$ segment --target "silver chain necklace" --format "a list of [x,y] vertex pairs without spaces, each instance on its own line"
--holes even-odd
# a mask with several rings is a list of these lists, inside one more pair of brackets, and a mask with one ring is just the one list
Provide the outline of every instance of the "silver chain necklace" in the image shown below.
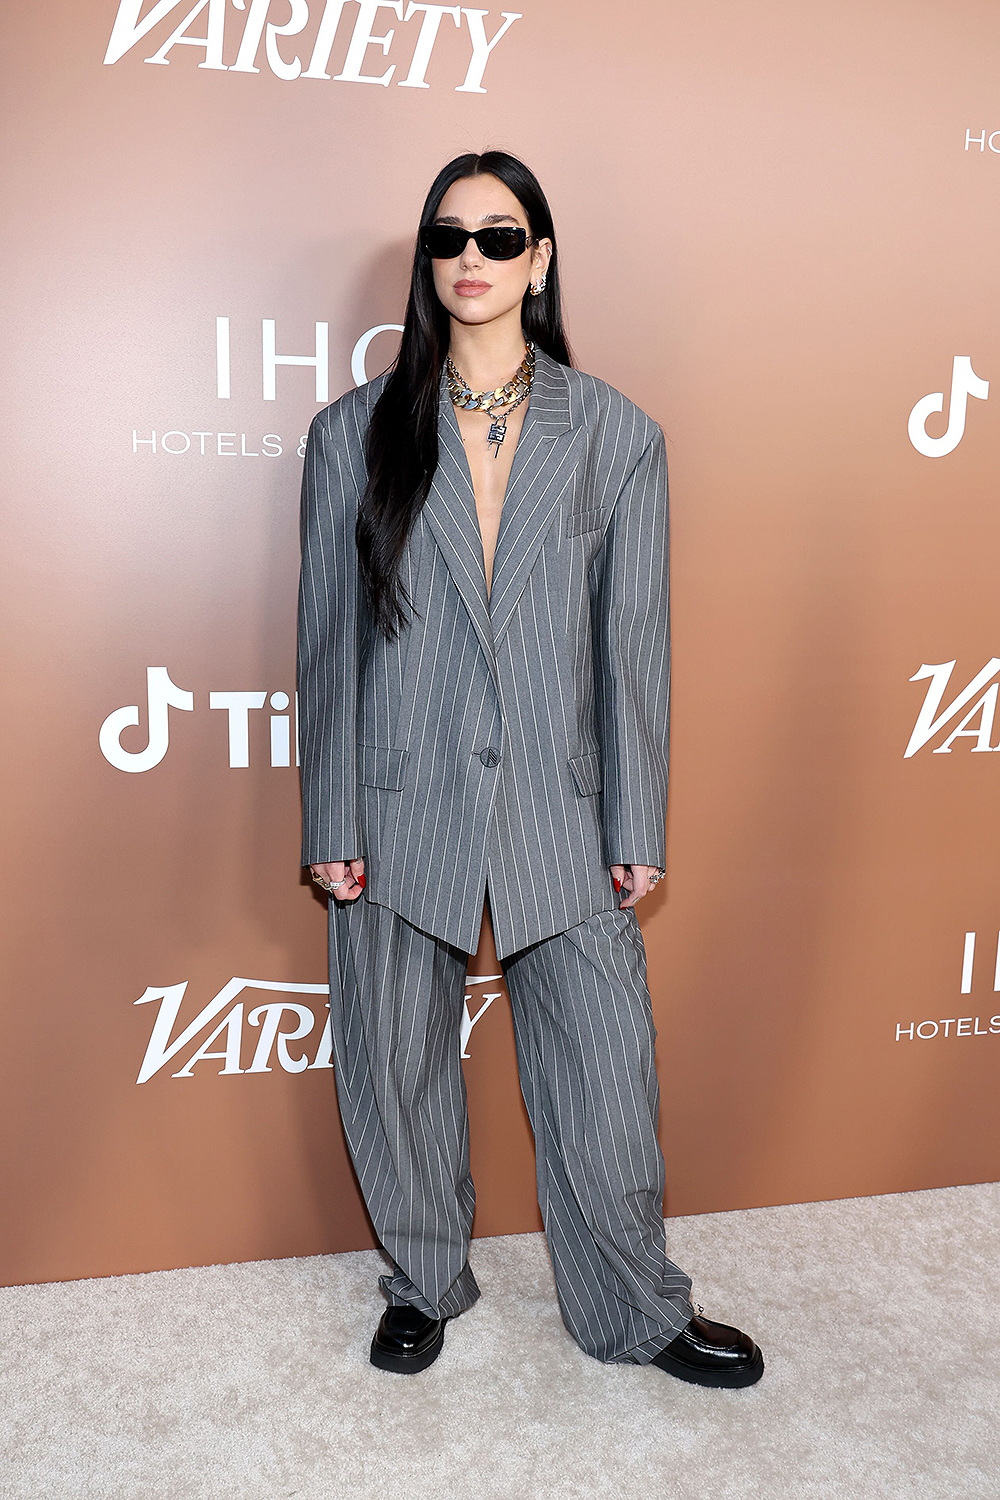
[[535,347],[533,341],[527,339],[524,359],[513,377],[504,386],[480,392],[473,392],[454,364],[449,354],[446,359],[446,376],[449,394],[454,405],[466,409],[486,411],[492,417],[487,440],[488,446],[495,445],[495,458],[506,435],[506,423],[508,415],[529,396],[535,367]]

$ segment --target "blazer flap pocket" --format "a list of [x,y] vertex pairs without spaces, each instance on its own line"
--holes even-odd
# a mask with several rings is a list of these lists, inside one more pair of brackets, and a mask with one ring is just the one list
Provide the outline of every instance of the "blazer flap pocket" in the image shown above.
[[589,752],[570,758],[569,762],[580,796],[594,795],[602,789],[602,774],[600,756],[598,752]]
[[357,745],[357,777],[363,784],[390,789],[402,789],[405,783],[408,749],[398,748],[361,743]]
[[595,531],[601,529],[603,514],[602,508],[599,506],[582,509],[573,509],[566,513],[564,524],[564,536],[571,537],[589,531]]

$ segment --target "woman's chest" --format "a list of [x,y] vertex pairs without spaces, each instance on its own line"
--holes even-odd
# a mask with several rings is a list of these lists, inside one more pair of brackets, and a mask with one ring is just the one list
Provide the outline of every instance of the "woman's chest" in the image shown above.
[[515,450],[520,437],[526,409],[523,405],[508,414],[503,440],[499,445],[489,442],[491,419],[486,413],[456,409],[456,416],[464,446],[474,493],[488,585],[490,583],[502,510],[509,482]]

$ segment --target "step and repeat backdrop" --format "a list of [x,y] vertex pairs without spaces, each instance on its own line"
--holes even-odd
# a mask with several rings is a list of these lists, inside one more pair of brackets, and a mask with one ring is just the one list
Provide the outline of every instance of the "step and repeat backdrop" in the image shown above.
[[[374,1242],[340,1134],[327,1026],[325,900],[300,869],[294,666],[299,492],[304,436],[314,412],[394,358],[419,205],[439,166],[461,151],[501,145],[526,159],[551,196],[576,363],[621,388],[665,426],[670,464],[674,649],[669,878],[640,906],[656,1010],[670,1215],[991,1180],[1000,1175],[1000,773],[997,453],[1000,448],[1000,316],[993,249],[1000,229],[1000,18],[994,6],[647,0],[524,0],[520,11],[387,0],[57,0],[5,20],[5,464],[5,991],[0,1281],[16,1283],[361,1248]],[[486,924],[466,984],[463,1040],[482,1235],[538,1228],[531,1138],[520,1097],[503,979]]]

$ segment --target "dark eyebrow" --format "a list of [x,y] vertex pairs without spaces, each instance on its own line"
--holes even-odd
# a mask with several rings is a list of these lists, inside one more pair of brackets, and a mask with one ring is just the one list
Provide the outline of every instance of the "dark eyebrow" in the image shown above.
[[[513,215],[505,213],[495,213],[482,216],[479,222],[484,225],[508,222],[516,224],[516,220]],[[434,219],[435,223],[454,225],[458,227],[463,227],[460,219],[455,215],[445,216],[438,216]]]

